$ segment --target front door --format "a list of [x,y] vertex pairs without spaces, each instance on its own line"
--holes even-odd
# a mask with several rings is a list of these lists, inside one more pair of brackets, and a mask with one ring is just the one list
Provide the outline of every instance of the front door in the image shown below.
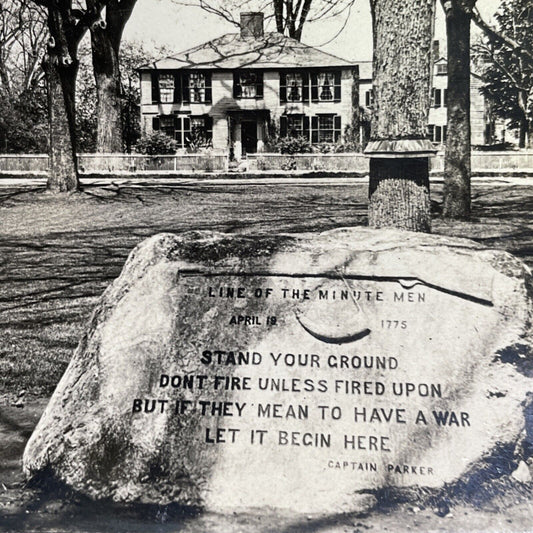
[[257,133],[257,122],[253,121],[242,121],[241,126],[242,144],[243,156],[247,154],[256,153],[257,151],[257,142],[258,138]]

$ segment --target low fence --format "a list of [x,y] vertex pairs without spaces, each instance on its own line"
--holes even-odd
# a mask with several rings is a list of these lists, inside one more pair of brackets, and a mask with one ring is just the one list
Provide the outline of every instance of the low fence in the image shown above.
[[[471,165],[472,171],[478,172],[487,171],[507,171],[518,170],[529,171],[533,170],[533,151],[508,151],[494,152],[472,151],[471,156]],[[444,171],[444,152],[438,152],[435,157],[431,158],[431,163],[430,167],[432,172],[440,172]]]
[[21,154],[0,154],[0,171],[7,172],[48,172],[48,155],[38,154],[23,155]]
[[363,153],[299,154],[259,153],[246,156],[249,162],[248,171],[268,171],[283,170],[288,171],[292,170],[313,171],[358,171],[367,174],[369,167],[368,159]]
[[[82,174],[99,173],[144,172],[206,172],[219,171],[223,172],[227,170],[228,162],[227,156],[223,154],[184,154],[149,156],[141,154],[78,154],[78,161],[79,169]],[[49,168],[48,155],[43,154],[29,155],[22,155],[0,154],[0,172],[10,172],[21,173],[26,172],[47,173]]]
[[[153,173],[192,172],[224,172],[228,170],[228,157],[224,154],[185,154],[150,156],[139,154],[81,154],[77,157],[81,174],[102,173],[138,173],[149,172]],[[362,153],[314,154],[296,154],[260,153],[248,156],[248,170],[253,172],[270,171],[313,171],[320,172],[351,171],[364,174],[369,172],[369,159]],[[473,150],[471,163],[473,172],[493,171],[533,171],[533,151],[481,152]],[[0,172],[9,173],[48,173],[48,156],[41,154],[20,155],[0,154]],[[439,174],[444,170],[444,152],[439,152],[430,159],[431,172]]]
[[79,154],[78,161],[80,172],[88,173],[145,172],[177,172],[181,171],[204,172],[223,171],[227,170],[227,156],[222,154],[185,154],[150,156],[139,154]]

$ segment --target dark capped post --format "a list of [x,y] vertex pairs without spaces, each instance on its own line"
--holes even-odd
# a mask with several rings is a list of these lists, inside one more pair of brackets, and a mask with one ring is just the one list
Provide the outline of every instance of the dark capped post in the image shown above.
[[429,188],[429,158],[435,151],[427,136],[427,119],[430,105],[431,55],[433,21],[435,6],[435,0],[371,0],[374,48],[373,85],[375,108],[372,120],[370,141],[365,151],[370,158],[369,207],[369,225],[376,228],[391,227],[414,231],[429,232],[431,228]]

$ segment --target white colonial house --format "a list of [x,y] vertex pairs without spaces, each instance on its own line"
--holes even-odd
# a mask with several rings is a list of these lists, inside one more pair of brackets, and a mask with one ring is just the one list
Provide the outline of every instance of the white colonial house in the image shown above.
[[230,153],[236,160],[247,154],[264,151],[266,138],[270,131],[277,129],[281,135],[302,135],[312,143],[336,142],[342,136],[346,126],[353,123],[353,103],[358,104],[357,65],[277,33],[263,33],[263,13],[242,13],[240,33],[231,33],[171,57],[140,67],[142,131],[160,130],[173,137],[181,148],[186,148],[191,141],[191,132],[198,131],[211,140],[214,151]]
[[[433,63],[431,105],[428,117],[428,138],[439,147],[445,143],[447,130],[448,84],[447,61],[446,57],[440,53],[440,42],[436,39],[433,44]],[[494,135],[494,126],[490,111],[490,107],[480,90],[482,84],[480,76],[472,72],[470,93],[471,107],[470,115],[471,125],[471,141],[473,145],[482,145],[492,143]],[[372,112],[373,106],[372,83],[372,61],[358,63],[359,69],[359,101],[362,108]]]

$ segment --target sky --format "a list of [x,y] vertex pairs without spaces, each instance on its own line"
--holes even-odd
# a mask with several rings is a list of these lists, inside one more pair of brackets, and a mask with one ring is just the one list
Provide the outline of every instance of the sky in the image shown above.
[[[182,5],[177,0],[138,0],[124,33],[124,40],[142,42],[148,46],[159,47],[164,46],[177,53],[220,36],[226,33],[238,31],[236,27],[216,16],[207,13],[199,8]],[[355,0],[351,10],[334,20],[311,23],[304,28],[302,40],[306,44],[319,47],[323,50],[348,60],[358,61],[370,61],[372,56],[371,18],[368,0]],[[478,0],[477,7],[485,19],[489,20],[500,4],[500,0]],[[445,41],[444,18],[439,0],[437,0],[437,17],[434,37]],[[274,31],[273,27],[267,27],[266,31]]]

